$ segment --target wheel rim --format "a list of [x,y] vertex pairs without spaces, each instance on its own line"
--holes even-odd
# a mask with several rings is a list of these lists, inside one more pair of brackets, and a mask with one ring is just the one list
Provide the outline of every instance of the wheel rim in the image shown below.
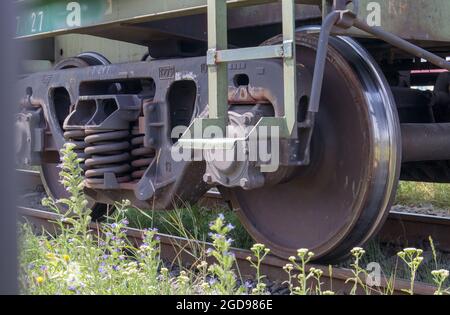
[[[276,255],[287,257],[293,255],[299,248],[308,248],[316,254],[315,259],[325,262],[337,260],[346,256],[353,247],[362,245],[376,233],[387,217],[398,180],[400,167],[400,149],[401,143],[398,120],[392,95],[383,75],[367,52],[350,38],[331,38],[327,61],[321,105],[313,135],[311,165],[298,169],[298,175],[291,181],[271,187],[248,191],[237,189],[231,190],[231,201],[245,227],[256,240],[269,246]],[[312,72],[315,59],[316,35],[298,34],[298,61]],[[277,42],[280,38],[274,38],[268,44]]]

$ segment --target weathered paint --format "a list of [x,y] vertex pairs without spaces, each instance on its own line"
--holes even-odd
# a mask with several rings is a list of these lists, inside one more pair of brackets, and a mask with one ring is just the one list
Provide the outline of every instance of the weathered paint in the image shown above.
[[[450,42],[450,0],[379,0],[375,1],[371,0],[360,0],[359,16],[367,21],[370,26],[380,26],[386,30],[406,39],[411,40]],[[360,35],[361,33],[352,31],[351,34]]]
[[[75,1],[61,0],[23,0],[16,2],[18,15],[17,20],[17,37],[42,37],[79,31],[84,28],[103,26],[107,27],[119,23],[136,23],[178,16],[201,13],[206,11],[207,0],[151,0],[79,0]],[[228,0],[229,7],[234,7],[273,2],[275,0]]]
[[[18,6],[17,29],[17,37],[44,37],[73,32],[89,33],[88,28],[101,26],[106,27],[119,23],[136,23],[164,18],[205,12],[207,0],[162,0],[158,1],[138,0],[80,0],[76,1],[62,0],[23,0],[16,2]],[[450,0],[360,0],[360,6],[359,15],[371,24],[379,21],[381,27],[406,39],[426,41],[438,41],[445,42],[450,41],[450,23],[448,19],[450,15]],[[230,6],[235,6],[273,2],[267,0],[228,0]],[[296,1],[309,4],[315,0]],[[362,33],[351,31],[354,36]]]

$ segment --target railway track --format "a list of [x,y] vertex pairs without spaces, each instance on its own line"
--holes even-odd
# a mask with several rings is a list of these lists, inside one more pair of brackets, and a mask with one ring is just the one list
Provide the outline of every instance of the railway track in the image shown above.
[[[396,212],[393,211],[378,235],[378,239],[382,242],[386,242],[393,243],[397,245],[405,247],[412,246],[421,246],[428,242],[429,237],[432,238],[437,248],[443,252],[450,252],[450,218],[419,214]],[[42,184],[39,172],[23,170],[18,170],[18,182],[22,184],[23,189],[29,190],[33,190]],[[226,206],[219,192],[215,190],[211,190],[205,196],[203,203],[207,205],[213,205]]]
[[[181,262],[186,266],[192,265],[200,259],[192,254],[194,246],[206,250],[211,244],[163,234],[159,234],[161,249],[161,258],[165,261],[176,263]],[[330,268],[326,266],[310,265],[309,268],[317,268],[323,270],[323,289],[331,289],[338,294],[349,294],[353,283],[347,283],[347,280],[355,275],[349,270],[340,268],[332,268],[330,274]],[[55,222],[60,219],[60,215],[45,211],[24,207],[18,207],[19,216],[32,225],[35,231],[40,231],[44,230],[51,233],[57,233],[57,225]],[[269,280],[276,281],[280,284],[288,278],[283,268],[289,261],[273,256],[267,256],[261,267],[262,273],[266,275]],[[232,249],[236,259],[236,265],[243,279],[247,279],[254,276],[254,271],[246,258],[252,255],[250,251],[239,249]],[[136,246],[140,246],[143,241],[143,231],[127,227],[126,232],[129,241]],[[415,294],[420,295],[430,295],[434,293],[436,288],[430,285],[420,283],[415,284]],[[393,293],[399,295],[404,294],[403,290],[409,289],[409,282],[402,280],[396,280],[393,286]],[[388,287],[388,283],[385,278],[381,278],[380,286],[372,289],[374,294],[387,291]],[[101,234],[100,223],[92,223],[91,228],[94,234]]]

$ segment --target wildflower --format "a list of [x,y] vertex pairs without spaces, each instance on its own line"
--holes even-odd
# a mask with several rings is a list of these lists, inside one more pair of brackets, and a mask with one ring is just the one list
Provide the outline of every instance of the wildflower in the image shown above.
[[223,221],[224,219],[225,221],[225,217],[223,213],[220,213],[218,216],[219,219]]
[[257,243],[253,245],[251,249],[252,251],[256,251],[261,250],[265,248],[265,245],[263,244]]
[[334,295],[335,295],[335,292],[327,290],[328,291],[325,291],[321,294],[329,296]]
[[162,268],[161,269],[161,273],[164,274],[168,274],[169,272],[168,268],[164,267]]
[[44,282],[44,278],[42,276],[38,276],[36,279],[37,284],[39,285],[43,283]]
[[290,256],[289,259],[289,261],[294,262],[296,261],[296,257],[292,256]]
[[66,254],[64,256],[63,254],[63,259],[65,262],[69,262],[70,258],[70,256]]
[[214,285],[217,281],[215,278],[211,278],[211,280],[210,278],[208,282],[210,286]]
[[228,238],[226,241],[227,244],[230,245],[232,244],[234,240],[232,238]]
[[144,251],[148,249],[150,247],[144,243],[145,244],[141,245],[139,249],[142,251]]
[[30,270],[35,268],[35,264],[31,263],[28,265],[28,269],[30,269]]
[[55,260],[56,258],[55,254],[53,253],[47,253],[46,255],[47,259],[51,260]]
[[417,252],[417,249],[415,248],[405,248],[403,251],[407,254],[413,254]]
[[124,219],[124,221],[123,219],[121,223],[126,226],[129,225],[129,221],[126,219]]
[[235,254],[231,252],[227,251],[224,251],[223,254],[223,256],[232,257],[230,258],[235,258]]
[[364,249],[360,247],[356,247],[352,249],[351,252],[352,255],[357,258],[360,258],[366,253]]
[[48,270],[48,267],[44,265],[43,264],[40,268],[40,270],[45,272],[46,271]]
[[210,287],[210,286],[207,282],[203,282],[200,286],[201,286],[201,288],[205,291],[209,289]]
[[282,268],[287,272],[291,272],[294,268],[295,267],[291,264],[287,264]]
[[310,270],[310,274],[311,272],[315,277],[319,278],[323,275],[323,271],[319,269],[315,268],[311,268]]
[[111,228],[115,229],[119,226],[115,223],[113,223],[112,225],[111,223]]
[[235,229],[235,226],[230,223],[228,223],[226,227],[230,232],[232,230]]
[[298,256],[301,257],[305,257],[306,255],[309,251],[308,249],[302,248],[303,249],[299,249],[297,252]]
[[450,273],[448,270],[440,269],[442,270],[436,270],[432,271],[432,275],[435,276],[439,276],[437,277],[443,278],[445,279],[449,277]]
[[120,270],[119,266],[113,266],[113,270],[115,271],[119,271]]
[[252,281],[248,280],[246,280],[244,284],[244,286],[248,289],[249,289],[253,288],[253,284]]
[[99,267],[98,270],[101,274],[102,274],[106,273],[105,269],[103,267]]
[[205,261],[202,261],[201,263],[197,265],[197,269],[202,270],[206,269],[208,265],[209,264]]
[[208,255],[212,254],[213,250],[212,248],[208,248],[206,252]]
[[75,292],[76,291],[76,287],[72,286],[70,286],[69,285],[68,290],[71,291]]

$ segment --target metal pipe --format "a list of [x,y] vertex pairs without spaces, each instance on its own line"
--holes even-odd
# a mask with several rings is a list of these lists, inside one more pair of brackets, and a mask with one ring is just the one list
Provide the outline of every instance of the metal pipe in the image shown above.
[[444,59],[435,54],[432,53],[409,42],[391,33],[387,32],[380,27],[371,27],[365,22],[357,18],[354,21],[353,26],[374,36],[380,39],[385,41],[390,44],[415,56],[426,60],[440,68],[446,69],[450,71],[450,62],[448,62]]
[[340,17],[340,12],[334,11],[325,18],[321,28],[316,58],[314,70],[313,79],[310,98],[309,111],[315,113],[317,113],[319,109],[321,93],[323,84],[324,70],[325,72],[326,57],[328,49],[328,45],[331,31],[333,27]]
[[450,160],[450,123],[444,123],[440,124],[401,124],[403,155],[402,162],[437,161],[443,161]]

